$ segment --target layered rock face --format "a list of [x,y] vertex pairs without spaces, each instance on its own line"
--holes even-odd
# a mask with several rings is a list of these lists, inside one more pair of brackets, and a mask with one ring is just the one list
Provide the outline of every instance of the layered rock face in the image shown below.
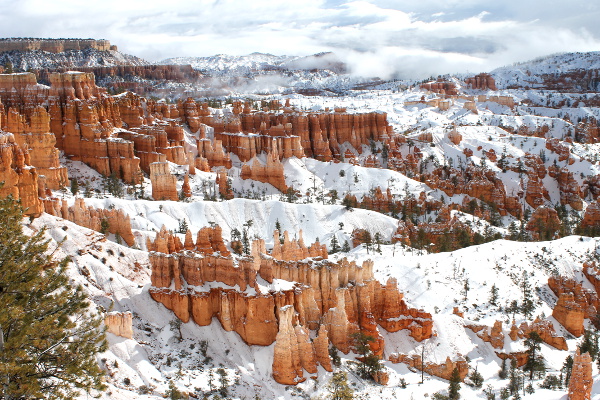
[[444,95],[458,95],[458,89],[456,85],[452,82],[448,82],[438,79],[437,81],[424,83],[420,85],[421,89]]
[[150,165],[150,177],[152,184],[152,196],[154,200],[168,200],[177,201],[178,197],[176,183],[176,177],[170,173],[169,164],[166,162],[155,162]]
[[227,119],[211,116],[206,104],[200,105],[188,99],[183,109],[184,119],[193,131],[198,125],[198,120],[214,129],[214,138],[220,141],[227,152],[234,152],[244,163],[263,152],[267,153],[276,151],[280,158],[299,157],[307,156],[326,161],[341,157],[339,145],[348,142],[356,149],[360,149],[362,145],[368,145],[370,139],[377,141],[387,138],[392,129],[388,124],[386,114],[382,113],[350,114],[341,109],[334,112],[312,113],[307,114],[296,112],[289,108],[281,111],[281,104],[271,104],[272,112],[254,112],[247,106],[242,108],[240,103],[234,109],[234,116]]
[[17,144],[28,151],[31,165],[35,167],[39,175],[45,176],[45,184],[48,189],[58,189],[69,184],[66,167],[61,166],[59,158],[59,150],[55,147],[56,141],[54,134],[50,132],[50,116],[43,107],[38,106],[29,114],[29,122],[26,121],[25,117],[12,108],[9,109],[5,119],[6,123],[4,129],[14,134]]
[[107,327],[107,332],[114,334],[114,335],[129,339],[133,339],[132,319],[133,317],[131,312],[111,312],[106,315],[104,322]]
[[31,51],[38,50],[56,53],[63,52],[69,50],[82,50],[90,48],[101,51],[116,50],[116,46],[111,46],[110,41],[103,39],[60,39],[38,38],[8,38],[0,40],[0,52],[11,51]]
[[50,87],[36,84],[34,74],[0,75],[0,100],[10,107],[3,126],[8,130],[18,135],[23,135],[23,143],[32,148],[32,162],[39,163],[40,172],[46,174],[49,188],[57,188],[66,182],[66,173],[57,166],[57,148],[65,151],[66,155],[86,163],[106,176],[113,173],[128,182],[138,183],[140,179],[139,160],[134,155],[132,142],[117,140],[112,136],[114,128],[120,128],[123,124],[118,107],[114,99],[106,95],[106,90],[96,86],[93,74],[77,72],[71,72],[63,74],[53,73],[49,75]]
[[131,229],[130,217],[121,210],[117,209],[109,209],[95,208],[91,206],[86,206],[85,202],[83,198],[76,198],[73,206],[68,206],[66,200],[62,200],[61,204],[55,199],[48,199],[48,201],[44,201],[45,212],[68,220],[78,225],[101,232],[103,228],[102,223],[103,219],[107,223],[106,232],[118,235],[131,247],[135,242],[134,236]]
[[[335,263],[325,260],[327,253],[324,245],[316,244],[307,247],[301,238],[291,241],[286,231],[281,245],[276,231],[273,252],[268,256],[263,240],[254,240],[250,257],[232,258],[220,237],[220,227],[201,229],[194,244],[191,233],[186,234],[185,242],[163,229],[154,241],[148,243],[152,268],[152,281],[151,296],[173,311],[183,321],[193,320],[200,325],[209,325],[215,316],[226,330],[237,332],[247,344],[267,346],[275,342],[273,374],[277,381],[284,384],[295,384],[303,379],[303,370],[314,374],[318,363],[327,369],[331,369],[328,351],[328,342],[347,354],[352,346],[351,333],[361,331],[376,338],[371,347],[375,354],[382,354],[384,345],[378,326],[392,332],[407,328],[413,337],[419,341],[431,337],[433,324],[429,313],[407,307],[394,280],[382,286],[374,279],[371,261],[360,266],[344,259]],[[259,285],[258,277],[272,285],[277,279],[290,282],[289,289],[277,290]],[[220,282],[228,286],[203,290],[203,285],[209,282]]]
[[282,192],[287,191],[287,186],[285,182],[284,168],[283,164],[280,160],[277,151],[275,150],[267,154],[266,164],[261,164],[255,157],[251,164],[243,164],[240,177],[243,179],[250,179],[273,185],[277,189]]
[[482,73],[472,77],[465,79],[465,84],[469,86],[471,89],[490,90],[497,90],[494,78],[490,75],[486,73]]
[[422,370],[429,374],[448,380],[450,380],[454,368],[458,368],[459,375],[462,382],[469,372],[469,366],[466,360],[460,359],[453,361],[447,356],[445,363],[439,364],[428,362],[423,362],[420,355],[409,356],[402,354],[391,354],[389,360],[393,363],[403,363],[409,365],[409,366],[418,370]]
[[580,354],[578,349],[573,361],[573,365],[568,390],[568,400],[590,400],[593,383],[592,370],[592,360],[589,353]]
[[43,212],[43,204],[40,199],[40,195],[44,196],[43,189],[38,186],[38,175],[35,167],[31,166],[29,153],[18,145],[13,134],[0,131],[0,181],[5,182],[0,189],[0,197],[6,197],[11,194],[15,199],[20,199],[21,203],[26,215],[37,216]]
[[561,224],[556,211],[552,208],[542,206],[537,208],[532,214],[530,219],[526,226],[526,230],[529,231],[534,240],[551,240],[559,229]]

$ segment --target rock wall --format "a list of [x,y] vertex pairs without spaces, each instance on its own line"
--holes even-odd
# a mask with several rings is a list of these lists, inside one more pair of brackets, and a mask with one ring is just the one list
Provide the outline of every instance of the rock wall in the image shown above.
[[[269,256],[262,240],[254,240],[250,257],[235,258],[230,255],[220,236],[220,228],[202,228],[195,244],[190,233],[186,234],[184,243],[175,235],[163,229],[148,245],[152,270],[151,296],[171,310],[185,323],[191,319],[200,325],[209,325],[215,316],[227,331],[236,331],[247,344],[267,346],[275,342],[275,357],[273,363],[273,374],[278,383],[295,384],[303,379],[303,370],[314,374],[318,363],[327,369],[331,369],[327,342],[331,343],[346,354],[352,347],[351,333],[361,331],[376,338],[371,347],[375,354],[382,354],[384,345],[378,326],[392,332],[407,328],[413,337],[419,341],[431,337],[433,324],[430,313],[409,308],[403,300],[395,281],[391,280],[383,286],[374,279],[371,262],[366,262],[361,266],[344,259],[336,263],[328,261],[325,247],[318,244],[304,245],[302,238],[292,241],[285,231],[283,244],[279,244],[278,232],[273,240],[277,245]],[[282,290],[260,287],[258,277],[270,284],[280,280],[291,282],[289,288]],[[228,286],[204,290],[203,285],[209,282],[220,282]],[[310,331],[316,332],[312,341]]]
[[38,174],[35,167],[32,167],[29,153],[18,145],[13,134],[0,131],[0,182],[5,182],[0,189],[0,197],[6,197],[11,194],[15,199],[20,199],[21,203],[26,215],[33,216],[38,216],[44,211],[42,202],[39,197],[44,195],[43,187],[40,187],[38,181]]
[[169,164],[166,162],[155,162],[150,165],[150,179],[152,183],[152,196],[154,200],[165,200],[178,201],[178,196],[176,182],[176,177],[170,173]]
[[288,188],[285,182],[284,168],[283,164],[280,160],[276,150],[268,153],[266,159],[266,164],[262,164],[255,158],[253,159],[251,164],[243,164],[240,176],[242,179],[250,179],[270,184],[280,191],[285,192]]
[[371,139],[378,141],[388,138],[392,128],[388,124],[386,114],[382,113],[350,114],[341,109],[336,112],[311,113],[307,114],[296,112],[291,109],[279,111],[280,107],[274,107],[272,112],[253,112],[248,107],[236,109],[234,116],[225,118],[211,116],[208,106],[186,101],[185,106],[185,120],[192,130],[197,126],[197,119],[213,128],[215,140],[220,140],[227,152],[234,152],[244,163],[263,152],[267,153],[276,150],[281,158],[300,157],[307,156],[326,161],[340,157],[340,144],[348,142],[356,149],[360,149],[362,145],[368,145]]
[[82,50],[90,48],[101,51],[116,50],[116,47],[111,45],[109,41],[104,39],[63,39],[38,38],[6,38],[0,40],[0,52],[13,51],[33,51],[38,50],[56,53],[63,52],[69,50]]
[[576,302],[572,293],[561,293],[551,315],[572,334],[577,337],[583,336],[584,331],[584,312],[582,307]]
[[107,332],[111,333],[117,336],[123,337],[127,339],[133,339],[132,319],[133,317],[131,312],[110,312],[105,316],[104,322],[107,327]]
[[589,353],[580,354],[578,349],[573,360],[573,365],[568,390],[568,400],[590,400],[593,385],[592,366],[592,360]]
[[497,90],[494,78],[490,75],[486,73],[481,73],[481,74],[465,79],[465,84],[469,86],[471,89],[488,90]]
[[54,134],[50,132],[50,116],[42,106],[36,106],[29,116],[29,121],[21,114],[11,107],[2,119],[5,123],[3,129],[14,134],[16,142],[20,147],[28,152],[31,165],[36,167],[37,173],[44,176],[46,187],[56,190],[69,184],[66,167],[61,166],[59,156],[59,150],[55,147],[56,141]]
[[423,363],[420,355],[414,355],[410,356],[403,354],[395,354],[390,355],[389,360],[393,363],[403,363],[420,371],[423,370],[428,374],[436,376],[450,381],[454,368],[458,369],[461,381],[463,381],[467,375],[469,370],[468,363],[463,359],[459,359],[453,362],[448,356],[444,364],[439,364],[428,362]]
[[100,232],[102,231],[102,221],[105,220],[108,224],[107,233],[118,234],[130,247],[136,243],[133,235],[129,216],[119,209],[109,209],[95,208],[91,206],[86,206],[84,199],[78,197],[72,206],[68,206],[66,200],[62,200],[60,204],[56,201],[44,201],[45,212],[68,220],[78,225]]

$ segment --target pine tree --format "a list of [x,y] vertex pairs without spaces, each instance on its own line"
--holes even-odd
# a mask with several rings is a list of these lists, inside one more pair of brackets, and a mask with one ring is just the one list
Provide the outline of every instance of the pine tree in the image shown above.
[[342,371],[334,373],[331,379],[327,385],[327,389],[330,394],[326,398],[329,400],[350,400],[354,399],[354,394],[353,390],[349,387],[347,379],[347,374]]
[[493,284],[490,291],[490,295],[489,300],[488,300],[491,305],[497,305],[498,295],[498,287],[494,284]]
[[345,241],[342,247],[342,251],[347,253],[351,251],[350,243],[347,241]]
[[594,330],[585,329],[584,336],[581,343],[579,347],[581,354],[585,353],[589,353],[592,359],[595,360],[599,352],[599,340],[598,333]]
[[572,371],[573,365],[573,358],[570,354],[565,360],[565,361],[561,370],[564,374],[564,383],[565,387],[567,387],[569,383]]
[[375,338],[362,332],[358,332],[351,335],[353,342],[353,350],[360,355],[358,369],[359,374],[362,378],[371,379],[382,369],[382,365],[380,362],[379,357],[374,354],[371,349],[369,343],[374,342]]
[[542,340],[538,333],[534,331],[530,332],[528,337],[525,341],[525,345],[527,348],[527,355],[528,357],[526,363],[523,368],[524,371],[529,371],[529,379],[532,380],[535,373],[541,374],[545,374],[545,365],[543,357],[540,353],[541,353],[541,346]]
[[74,177],[71,181],[70,190],[74,196],[75,195],[79,192],[79,186],[78,182]]
[[69,283],[66,271],[69,259],[53,260],[52,255],[47,254],[48,242],[44,238],[44,229],[30,236],[23,233],[22,225],[23,211],[18,203],[10,197],[0,200],[0,244],[0,322],[0,399],[26,399],[37,398],[72,399],[82,390],[103,389],[102,374],[94,355],[107,349],[101,319],[88,311],[88,303],[81,287],[73,288]]
[[452,372],[448,392],[448,399],[451,400],[456,400],[460,399],[460,381],[461,383],[460,375],[458,370],[459,369],[455,367]]
[[330,244],[330,253],[334,254],[340,251],[340,247],[337,239],[335,233],[332,237]]
[[470,379],[472,383],[475,388],[481,388],[483,384],[484,380],[482,375],[478,372],[477,367],[469,376]]
[[521,306],[521,310],[524,316],[527,318],[531,317],[535,308],[535,304],[532,298],[531,287],[528,280],[527,275],[527,271],[523,271],[523,279],[521,285],[523,296],[523,301]]

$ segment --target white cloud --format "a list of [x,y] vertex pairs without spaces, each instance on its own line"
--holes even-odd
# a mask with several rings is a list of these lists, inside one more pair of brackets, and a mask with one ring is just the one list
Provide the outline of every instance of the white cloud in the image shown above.
[[241,55],[257,51],[275,54],[304,55],[325,51],[334,51],[347,61],[356,73],[386,77],[419,77],[456,72],[477,72],[555,52],[600,50],[600,5],[586,0],[549,0],[540,7],[538,3],[513,0],[483,2],[476,0],[396,0],[348,1],[304,0],[300,2],[274,2],[270,0],[171,0],[167,2],[108,0],[82,3],[78,0],[22,0],[15,2],[0,4],[0,24],[7,36],[48,37],[86,37],[107,38],[126,52],[152,60],[176,56],[204,56],[220,53]]

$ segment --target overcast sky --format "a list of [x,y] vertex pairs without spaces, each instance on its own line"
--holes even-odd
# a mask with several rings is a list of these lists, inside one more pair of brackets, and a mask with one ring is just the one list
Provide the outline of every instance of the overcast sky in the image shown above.
[[153,61],[176,56],[205,56],[217,54],[241,55],[258,52],[280,55],[307,55],[331,50],[348,62],[354,72],[362,75],[416,77],[459,72],[479,72],[557,52],[600,50],[600,0],[501,0],[487,1],[465,0],[386,0],[360,1],[314,0],[291,1],[273,0],[99,0],[0,0],[0,31],[7,37],[88,37],[108,39],[122,51]]

